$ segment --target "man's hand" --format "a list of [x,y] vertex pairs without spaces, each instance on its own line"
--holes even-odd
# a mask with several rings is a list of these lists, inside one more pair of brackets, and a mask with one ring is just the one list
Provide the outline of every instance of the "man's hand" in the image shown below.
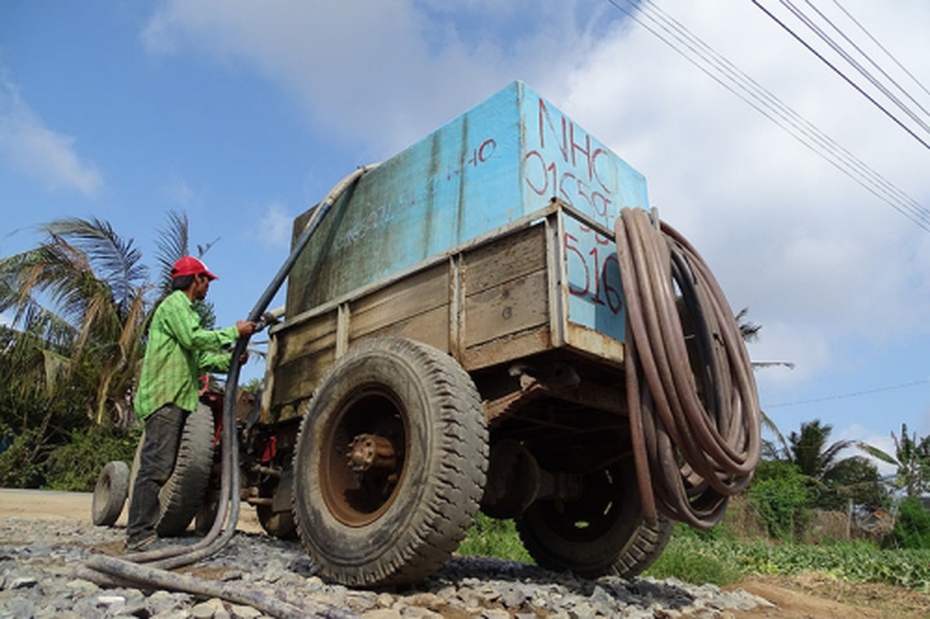
[[238,330],[239,337],[251,336],[255,332],[256,328],[256,324],[253,322],[240,320],[236,322],[236,326]]

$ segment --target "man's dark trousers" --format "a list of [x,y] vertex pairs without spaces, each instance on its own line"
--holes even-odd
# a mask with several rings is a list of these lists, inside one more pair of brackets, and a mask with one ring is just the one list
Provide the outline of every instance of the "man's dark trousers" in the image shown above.
[[145,434],[140,456],[140,464],[133,489],[129,512],[129,522],[131,526],[127,530],[128,544],[138,543],[156,535],[155,529],[160,513],[160,508],[158,495],[161,488],[169,478],[174,468],[184,424],[188,413],[173,404],[168,404],[154,411],[145,421]]

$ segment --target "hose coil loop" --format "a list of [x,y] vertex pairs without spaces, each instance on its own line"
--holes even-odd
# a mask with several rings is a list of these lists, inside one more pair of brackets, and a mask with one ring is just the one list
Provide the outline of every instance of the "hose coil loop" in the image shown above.
[[644,210],[624,208],[614,226],[627,312],[625,378],[635,464],[645,519],[653,523],[658,514],[706,530],[722,520],[729,497],[743,490],[749,482],[760,455],[760,411],[752,367],[734,315],[717,282],[700,255],[678,232],[662,221],[657,228]]

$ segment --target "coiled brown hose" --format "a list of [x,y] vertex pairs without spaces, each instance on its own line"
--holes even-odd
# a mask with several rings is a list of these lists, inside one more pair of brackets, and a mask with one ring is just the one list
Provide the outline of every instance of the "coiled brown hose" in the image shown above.
[[714,276],[695,249],[678,232],[663,222],[656,228],[644,210],[624,208],[616,222],[615,233],[627,310],[626,385],[636,471],[645,519],[654,523],[658,513],[701,529],[712,527],[722,519],[729,498],[747,486],[760,455],[760,410],[751,364],[734,316]]

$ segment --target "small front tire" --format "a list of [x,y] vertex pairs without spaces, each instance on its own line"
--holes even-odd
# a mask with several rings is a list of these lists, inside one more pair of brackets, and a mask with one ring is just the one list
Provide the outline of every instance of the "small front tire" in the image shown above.
[[111,461],[103,467],[96,483],[93,495],[92,510],[92,522],[98,526],[111,526],[118,520],[129,492],[130,471],[128,465],[121,461]]

